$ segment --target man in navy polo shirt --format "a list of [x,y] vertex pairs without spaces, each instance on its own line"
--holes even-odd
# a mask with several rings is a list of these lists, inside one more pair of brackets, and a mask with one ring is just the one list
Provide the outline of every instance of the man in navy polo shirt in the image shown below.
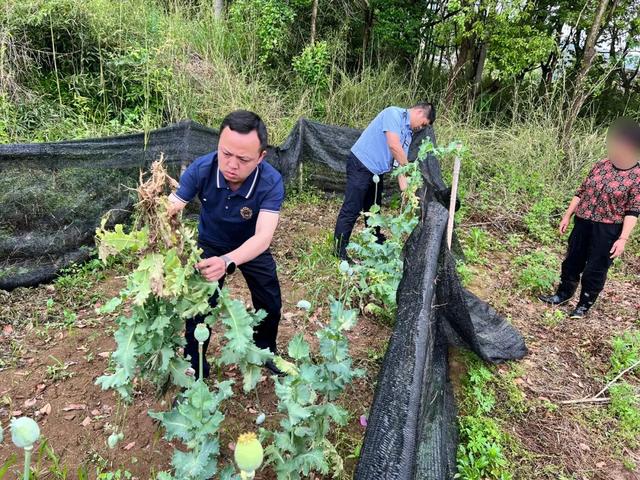
[[[394,161],[403,166],[408,162],[407,156],[413,132],[435,123],[435,107],[430,103],[419,103],[410,108],[389,107],[380,112],[367,127],[353,146],[347,162],[347,183],[344,201],[337,219],[334,235],[335,255],[344,260],[349,260],[346,250],[354,226],[361,212],[368,212],[374,203],[381,205],[383,185],[383,175],[392,169]],[[406,179],[399,175],[398,180],[401,191],[406,188]],[[379,243],[384,243],[384,236],[378,227],[375,232]],[[378,177],[378,185],[374,181],[374,176]]]
[[[240,110],[229,114],[221,123],[218,149],[195,160],[181,176],[177,191],[170,196],[170,214],[175,214],[198,195],[201,204],[198,243],[203,250],[203,260],[196,265],[203,277],[210,281],[217,281],[222,286],[225,276],[234,272],[237,266],[243,274],[251,293],[254,309],[265,309],[267,316],[253,333],[256,346],[276,352],[276,340],[281,311],[281,293],[274,260],[269,250],[270,245],[279,220],[279,213],[284,197],[284,188],[281,174],[264,160],[268,141],[266,127],[258,115],[252,112]],[[186,322],[186,337],[185,357],[189,355],[193,369],[198,372],[198,344],[194,337],[195,326],[204,319],[197,317]],[[204,377],[209,375],[209,366],[205,358]],[[273,363],[269,363],[267,367],[279,374]],[[210,301],[213,307],[218,299],[215,295]],[[204,346],[205,353],[209,341]]]

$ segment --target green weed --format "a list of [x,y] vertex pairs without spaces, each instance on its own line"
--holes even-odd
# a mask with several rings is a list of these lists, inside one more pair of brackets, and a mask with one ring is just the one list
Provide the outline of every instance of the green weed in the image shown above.
[[470,264],[485,264],[486,260],[482,256],[490,247],[490,242],[491,240],[488,233],[483,229],[476,227],[472,227],[469,231],[467,236],[463,240],[465,261]]
[[[630,367],[640,360],[640,331],[635,330],[626,332],[614,337],[611,342],[612,350],[610,361],[611,366],[609,374],[611,378],[615,376],[622,371]],[[639,366],[636,370],[640,369]]]
[[547,197],[535,202],[531,208],[523,218],[524,223],[530,235],[539,242],[544,245],[552,244],[556,240],[557,236],[554,225],[552,224],[554,216],[558,209],[557,203],[551,198]]
[[516,279],[518,287],[532,294],[538,294],[551,291],[559,279],[559,267],[557,257],[548,250],[544,249],[516,257],[513,262],[516,272]]
[[65,363],[50,354],[50,358],[55,362],[52,364],[47,366],[46,371],[46,377],[54,382],[63,381],[72,377],[74,373],[68,370],[69,364]]
[[640,400],[637,395],[635,388],[627,382],[621,382],[612,386],[609,390],[611,402],[609,406],[609,413],[618,420],[616,431],[616,435],[633,448],[638,445],[638,440],[640,433]]
[[468,286],[471,282],[475,274],[475,273],[467,263],[461,260],[456,260],[456,269],[459,278],[463,286]]
[[548,309],[544,311],[543,318],[543,322],[547,327],[554,328],[561,324],[567,317],[567,314],[562,310],[555,308],[551,309]]
[[314,304],[330,295],[336,295],[338,287],[335,283],[336,266],[338,262],[333,253],[333,234],[328,232],[316,241],[305,237],[296,239],[296,251],[297,255],[295,267],[292,276],[293,280],[305,285],[305,296]]
[[461,414],[458,419],[460,434],[460,441],[457,454],[457,466],[458,472],[455,477],[466,480],[482,480],[486,478],[509,480],[513,478],[508,460],[506,456],[506,446],[509,440],[507,436],[502,430],[494,414],[496,400],[493,382],[495,377],[489,369],[476,357],[467,354],[465,360],[468,370],[463,380],[463,393],[461,405]]

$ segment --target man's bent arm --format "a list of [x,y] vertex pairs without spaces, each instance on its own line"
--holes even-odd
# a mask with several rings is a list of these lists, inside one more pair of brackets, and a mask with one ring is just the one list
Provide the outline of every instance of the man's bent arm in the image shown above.
[[404,151],[401,144],[399,136],[395,133],[388,130],[385,134],[388,146],[392,154],[394,159],[402,166],[406,165],[408,162],[407,156]]
[[[408,162],[407,156],[402,148],[399,137],[396,133],[389,131],[388,130],[385,134],[389,148],[395,160],[402,166],[406,165]],[[401,191],[406,190],[407,186],[407,180],[404,175],[398,175],[398,183]]]
[[239,265],[246,263],[254,259],[264,252],[269,248],[279,221],[279,213],[263,211],[260,210],[257,221],[255,234],[247,240],[239,247],[225,255]]

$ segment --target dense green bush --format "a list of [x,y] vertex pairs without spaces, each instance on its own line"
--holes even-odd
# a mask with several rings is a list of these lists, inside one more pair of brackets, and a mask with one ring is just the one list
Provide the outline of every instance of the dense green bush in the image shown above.
[[559,279],[559,266],[557,257],[553,253],[546,249],[542,249],[516,257],[513,262],[518,287],[533,294],[547,293],[552,290]]

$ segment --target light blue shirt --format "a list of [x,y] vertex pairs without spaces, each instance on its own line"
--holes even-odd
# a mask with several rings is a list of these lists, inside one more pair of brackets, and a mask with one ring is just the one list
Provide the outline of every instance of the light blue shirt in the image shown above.
[[398,107],[388,107],[379,113],[363,132],[351,149],[351,151],[366,168],[374,174],[381,175],[391,170],[393,163],[393,157],[388,145],[385,133],[392,132],[398,135],[403,150],[407,155],[412,138],[412,130],[410,126],[409,114],[408,110]]

